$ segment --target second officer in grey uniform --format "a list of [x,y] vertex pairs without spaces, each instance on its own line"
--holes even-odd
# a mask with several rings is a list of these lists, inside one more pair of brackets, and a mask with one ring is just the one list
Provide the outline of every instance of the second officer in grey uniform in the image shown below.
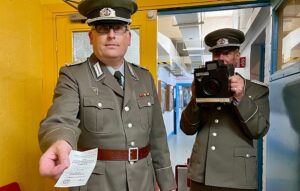
[[40,175],[58,178],[69,165],[68,155],[72,149],[84,150],[98,148],[98,160],[95,168],[87,184],[81,187],[71,188],[71,190],[110,191],[155,191],[156,180],[161,191],[174,190],[176,186],[170,160],[165,128],[153,78],[148,70],[127,62],[124,57],[131,40],[131,35],[128,26],[131,22],[131,16],[137,9],[136,3],[131,0],[116,0],[112,1],[98,0],[83,0],[78,4],[78,9],[81,14],[87,17],[87,22],[91,27],[89,34],[90,41],[93,47],[93,54],[86,61],[66,66],[61,68],[55,92],[53,103],[46,117],[41,123],[39,134],[40,147],[44,152],[40,161]]
[[[257,82],[245,79],[237,73],[229,78],[229,87],[232,94],[232,103],[195,103],[196,99],[195,91],[193,93],[192,99],[182,113],[180,126],[184,133],[190,135],[197,134],[193,148],[188,172],[191,180],[191,191],[235,191],[256,190],[257,186],[257,139],[263,137],[267,132],[269,128],[269,102],[268,100],[269,90],[267,86]],[[236,66],[240,58],[239,46],[244,42],[245,37],[242,31],[236,29],[224,28],[209,33],[205,38],[205,42],[210,48],[213,60],[223,60],[225,64],[232,64]],[[191,88],[195,90],[195,85]]]

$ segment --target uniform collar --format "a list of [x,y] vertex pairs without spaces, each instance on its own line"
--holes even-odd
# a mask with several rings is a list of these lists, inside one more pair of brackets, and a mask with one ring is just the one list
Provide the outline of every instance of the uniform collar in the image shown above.
[[[102,69],[101,66],[102,65],[98,59],[93,53],[88,60],[88,62],[90,69],[92,72],[94,79],[97,81],[101,80],[105,75],[105,74]],[[135,80],[139,80],[139,78],[132,65],[125,60],[124,63],[119,69],[119,70],[125,77],[125,67],[127,66],[130,74],[133,78]],[[115,70],[113,68],[109,67],[106,68],[110,71],[110,72],[113,76]]]
[[113,76],[116,71],[120,71],[123,76],[124,76],[124,62],[120,67],[119,69],[114,69],[114,68],[110,66],[106,66],[109,71]]
[[105,75],[100,65],[100,63],[96,56],[93,53],[88,59],[88,64],[93,76],[96,82],[97,81],[98,81],[102,79]]
[[126,61],[128,68],[129,72],[131,75],[135,80],[139,80],[139,78],[132,66],[132,64],[131,64],[127,62]]

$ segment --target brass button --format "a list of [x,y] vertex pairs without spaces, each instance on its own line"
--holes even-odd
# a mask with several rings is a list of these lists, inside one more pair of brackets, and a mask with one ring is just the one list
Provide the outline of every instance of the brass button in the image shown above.
[[129,111],[129,107],[127,105],[124,109],[125,111]]
[[212,136],[216,137],[218,135],[216,134],[218,133],[214,132],[213,131]]
[[132,123],[128,123],[128,128],[132,128],[133,124],[132,126]]
[[99,102],[98,105],[99,108],[102,108],[102,103]]
[[218,121],[220,120],[216,119],[213,121],[217,124],[220,122]]
[[212,151],[216,150],[216,147],[215,146],[211,146],[211,150],[214,150]]

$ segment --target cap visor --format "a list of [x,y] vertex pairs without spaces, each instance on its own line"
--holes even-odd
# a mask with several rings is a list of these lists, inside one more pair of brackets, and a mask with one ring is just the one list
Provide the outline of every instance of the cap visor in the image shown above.
[[108,18],[104,18],[98,17],[97,18],[89,19],[87,19],[87,23],[90,25],[94,24],[95,23],[100,23],[98,24],[103,23],[125,23],[129,24],[133,21],[131,19],[127,19],[119,17]]

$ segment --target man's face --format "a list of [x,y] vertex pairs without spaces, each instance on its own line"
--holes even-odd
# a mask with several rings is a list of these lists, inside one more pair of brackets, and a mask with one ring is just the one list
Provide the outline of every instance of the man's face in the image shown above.
[[238,49],[234,49],[236,50],[227,50],[223,51],[221,50],[217,50],[212,52],[212,59],[215,60],[223,60],[224,62],[224,64],[233,64],[235,66],[239,63],[240,55],[240,53]]
[[127,25],[122,23],[118,24],[114,23],[115,24],[104,24],[92,26],[92,28],[90,32],[89,33],[90,43],[93,47],[94,55],[95,53],[96,57],[105,63],[106,61],[110,61],[123,59],[131,40],[131,34],[129,30],[127,29]]

